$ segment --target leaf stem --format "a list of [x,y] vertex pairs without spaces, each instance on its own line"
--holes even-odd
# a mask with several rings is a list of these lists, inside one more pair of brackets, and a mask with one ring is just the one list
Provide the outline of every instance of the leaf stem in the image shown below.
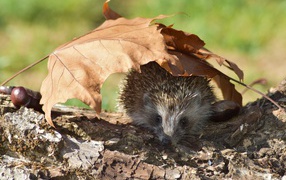
[[22,69],[13,75],[9,78],[5,80],[5,81],[1,83],[1,86],[3,86],[10,81],[23,72],[33,67],[43,61],[49,57],[49,55],[48,55],[43,58],[33,63]]
[[249,89],[261,95],[272,103],[277,107],[282,110],[283,108],[276,102],[268,96],[267,95],[252,87],[237,80],[230,77],[231,80],[243,86],[244,86]]

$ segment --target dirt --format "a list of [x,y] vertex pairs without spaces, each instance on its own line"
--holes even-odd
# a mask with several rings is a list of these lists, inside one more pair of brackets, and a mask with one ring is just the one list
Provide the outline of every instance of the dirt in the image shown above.
[[285,112],[286,100],[286,80],[283,80],[279,86],[270,90],[269,96],[285,109],[280,110],[271,103],[263,98],[248,104],[243,108],[238,116],[226,122],[210,122],[205,126],[204,131],[200,136],[194,138],[188,146],[164,147],[152,133],[145,129],[131,125],[130,120],[121,113],[111,113],[103,112],[97,117],[94,111],[59,105],[54,108],[52,114],[56,129],[49,126],[41,113],[23,107],[19,109],[14,108],[10,101],[10,96],[0,95],[0,151],[1,155],[0,162],[0,179],[138,179],[282,179],[286,180],[286,116]]

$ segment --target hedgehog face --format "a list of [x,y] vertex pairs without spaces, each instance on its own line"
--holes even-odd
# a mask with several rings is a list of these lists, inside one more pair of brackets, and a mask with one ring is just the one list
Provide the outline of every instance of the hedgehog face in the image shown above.
[[162,96],[162,100],[158,99],[155,101],[149,96],[144,96],[145,112],[147,112],[145,118],[146,118],[144,122],[147,122],[147,127],[153,130],[158,137],[162,144],[166,145],[171,144],[175,145],[179,143],[183,139],[184,141],[193,137],[193,135],[198,133],[202,124],[211,114],[211,104],[206,102],[201,101],[199,93],[196,93],[182,99],[172,98]]

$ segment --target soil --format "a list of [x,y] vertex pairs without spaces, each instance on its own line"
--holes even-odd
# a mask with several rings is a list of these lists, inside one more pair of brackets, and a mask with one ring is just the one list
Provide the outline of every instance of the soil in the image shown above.
[[9,96],[0,95],[0,151],[1,155],[0,162],[0,179],[282,179],[286,180],[286,116],[285,112],[286,102],[286,78],[278,87],[271,89],[268,95],[277,102],[284,109],[279,109],[271,103],[263,98],[258,100],[243,107],[239,115],[226,122],[211,122],[207,123],[202,134],[194,138],[188,146],[164,147],[152,133],[145,129],[131,125],[131,120],[120,113],[111,113],[103,112],[98,116],[91,110],[57,105],[53,110],[53,121],[57,128],[50,127],[45,120],[43,114],[24,107],[17,109],[12,105]]

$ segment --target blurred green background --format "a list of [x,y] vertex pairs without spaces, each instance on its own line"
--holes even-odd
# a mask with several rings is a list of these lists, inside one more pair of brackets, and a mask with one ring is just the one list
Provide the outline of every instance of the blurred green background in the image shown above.
[[[259,78],[265,78],[269,81],[265,86],[259,85],[254,87],[266,93],[270,87],[276,86],[285,76],[286,62],[286,0],[261,1],[247,0],[234,1],[224,0],[216,1],[202,0],[198,1],[184,0],[171,1],[167,0],[111,0],[110,7],[120,14],[128,18],[141,17],[152,17],[162,14],[177,14],[162,21],[165,25],[174,24],[174,28],[183,30],[197,35],[204,40],[208,49],[234,62],[245,71],[245,83],[248,84]],[[102,6],[105,0],[67,0],[63,1],[53,0],[46,1],[30,0],[0,0],[0,83],[21,69],[50,53],[58,46],[99,26],[104,20],[102,13]],[[47,73],[46,67],[47,61],[45,61],[35,67],[22,74],[9,83],[9,85],[21,85],[36,90],[40,89],[41,83]],[[115,109],[118,81],[122,76],[115,75],[103,86],[103,108],[111,111]],[[244,97],[244,103],[255,100],[260,96],[248,90]],[[236,79],[235,74],[226,72]],[[236,85],[241,92],[243,87]]]

